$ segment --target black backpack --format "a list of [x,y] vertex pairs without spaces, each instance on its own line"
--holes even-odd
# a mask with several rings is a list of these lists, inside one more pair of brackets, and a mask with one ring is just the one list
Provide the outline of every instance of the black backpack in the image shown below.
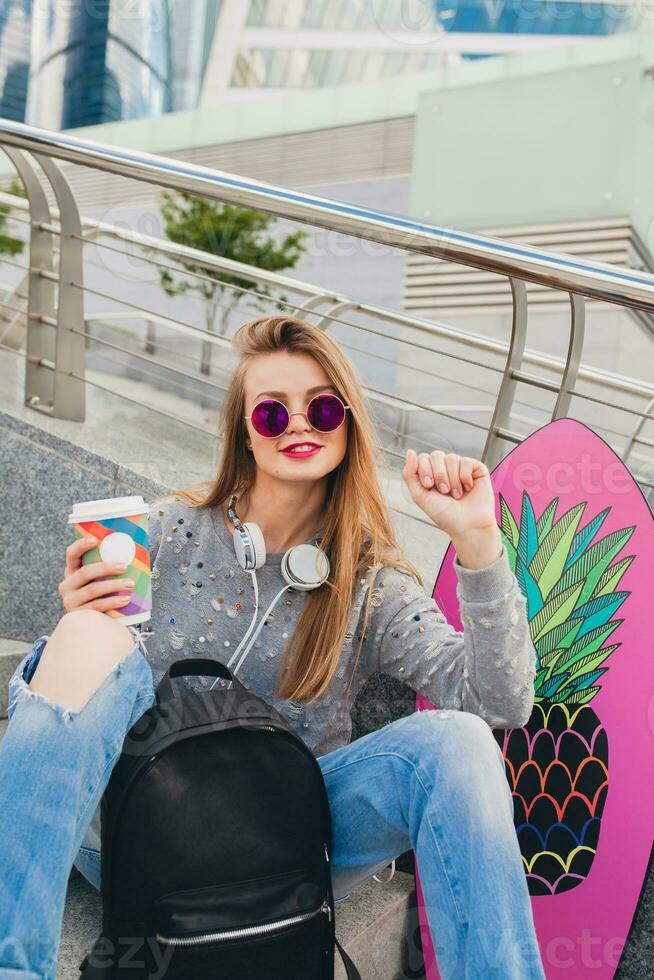
[[[344,960],[348,980],[360,980],[360,973],[335,938],[335,916],[330,872],[331,822],[326,786],[316,757],[277,711],[247,689],[224,664],[204,657],[174,661],[156,688],[156,700],[128,732],[101,801],[101,891],[103,907],[102,933],[79,967],[83,980],[333,980],[335,943]],[[200,674],[223,678],[215,689],[176,696],[171,678]]]

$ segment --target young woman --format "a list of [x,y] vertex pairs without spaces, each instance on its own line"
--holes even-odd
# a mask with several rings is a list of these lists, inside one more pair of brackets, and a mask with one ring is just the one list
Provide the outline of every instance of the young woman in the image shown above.
[[[80,539],[67,548],[66,574],[59,588],[66,612],[50,636],[39,637],[10,680],[10,721],[0,749],[0,859],[3,869],[0,903],[0,975],[54,978],[66,885],[73,862],[99,888],[99,803],[127,731],[154,701],[154,690],[171,660],[203,654],[229,663],[256,613],[272,609],[236,668],[243,683],[278,709],[316,754],[327,786],[333,830],[332,881],[337,901],[411,847],[416,853],[435,948],[443,977],[544,978],[502,757],[490,726],[511,727],[526,723],[533,703],[534,655],[522,596],[500,538],[488,468],[478,460],[445,452],[408,453],[402,475],[415,502],[453,540],[463,632],[451,628],[398,546],[375,469],[375,436],[354,367],[328,334],[295,318],[269,317],[244,324],[233,339],[240,358],[222,409],[223,452],[216,477],[199,487],[174,492],[154,503],[150,521],[154,600],[148,642],[105,613],[126,604],[115,592],[117,582],[96,580],[118,570],[105,562],[84,566],[80,559],[95,539]],[[379,671],[398,677],[439,705],[439,709],[412,713],[350,743],[350,708],[365,679]],[[325,583],[309,592],[286,589],[280,565],[287,550],[303,542],[319,546],[330,561]],[[229,503],[234,493],[238,520],[259,525],[265,546],[266,561],[254,574],[237,561]],[[207,689],[213,678],[179,678],[175,684]]]

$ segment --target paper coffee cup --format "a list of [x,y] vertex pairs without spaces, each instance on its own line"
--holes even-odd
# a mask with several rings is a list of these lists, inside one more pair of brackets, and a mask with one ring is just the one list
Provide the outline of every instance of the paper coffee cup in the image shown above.
[[100,561],[127,563],[128,567],[125,573],[101,577],[98,581],[133,579],[135,584],[131,594],[122,590],[121,595],[130,595],[130,602],[119,608],[107,610],[106,614],[126,625],[141,623],[151,619],[152,602],[150,556],[148,541],[148,525],[150,509],[140,494],[87,501],[74,504],[68,522],[74,529],[78,537],[95,536],[99,544],[82,555],[83,564]]

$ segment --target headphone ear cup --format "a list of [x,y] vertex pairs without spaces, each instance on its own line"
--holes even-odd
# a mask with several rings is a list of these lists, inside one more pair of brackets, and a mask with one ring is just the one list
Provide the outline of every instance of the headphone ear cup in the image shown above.
[[258,569],[264,565],[266,560],[266,547],[264,538],[261,530],[258,524],[252,522],[247,522],[241,526],[248,531],[250,537],[255,559],[254,569]]
[[246,523],[233,530],[233,542],[236,555],[240,567],[245,570],[257,569],[264,565],[266,560],[266,548],[262,533],[258,525],[254,523]]
[[301,544],[290,549],[284,554],[281,565],[281,571],[285,581],[290,586],[300,591],[309,591],[319,587],[327,580],[330,572],[330,564],[326,553],[315,545]]

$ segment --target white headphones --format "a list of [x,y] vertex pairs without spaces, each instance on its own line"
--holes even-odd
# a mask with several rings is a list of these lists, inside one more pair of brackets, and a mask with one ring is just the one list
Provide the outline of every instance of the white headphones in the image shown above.
[[[252,646],[273,607],[282,595],[290,588],[300,591],[310,591],[323,585],[330,573],[330,564],[327,554],[318,546],[307,544],[299,544],[286,551],[282,558],[281,571],[286,585],[272,601],[236,666],[231,671],[236,674]],[[227,664],[230,668],[246,642],[254,626],[259,606],[258,599],[258,584],[256,578],[256,570],[264,565],[266,560],[266,550],[264,538],[259,526],[252,522],[241,523],[234,508],[238,495],[232,494],[226,511],[234,527],[233,538],[236,556],[240,567],[251,573],[255,592],[255,611],[250,626]],[[211,688],[219,681],[218,677]]]
[[[320,586],[327,580],[330,570],[329,560],[325,552],[313,545],[300,544],[288,550],[283,556],[281,566],[282,575],[288,586],[303,591],[309,591]],[[237,559],[241,568],[248,571],[262,567],[266,560],[266,548],[262,532],[258,525],[252,522],[241,523],[234,508],[238,496],[233,494],[228,505],[227,514],[234,526],[233,539]]]

